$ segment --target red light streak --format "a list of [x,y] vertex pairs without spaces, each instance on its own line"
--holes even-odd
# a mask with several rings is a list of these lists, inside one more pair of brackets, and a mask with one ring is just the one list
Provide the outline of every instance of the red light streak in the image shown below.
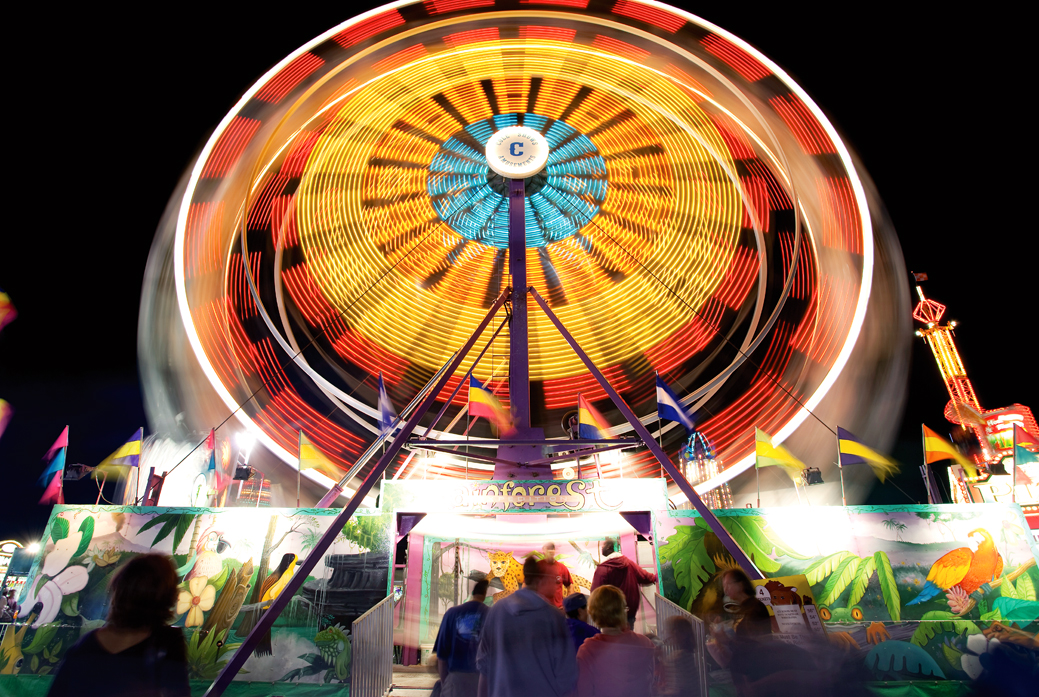
[[771,71],[743,49],[725,38],[715,34],[711,34],[703,38],[701,42],[705,49],[731,67],[745,79],[752,82],[763,78],[769,75]]
[[630,17],[658,27],[670,33],[674,33],[687,23],[685,19],[663,9],[623,0],[619,0],[613,8],[614,14]]
[[645,61],[650,55],[648,51],[634,46],[628,43],[609,37],[597,35],[592,43],[593,46],[610,53],[640,62]]
[[333,40],[345,49],[386,30],[403,24],[404,20],[398,11],[394,9],[367,19],[352,26],[333,36]]
[[185,260],[186,276],[190,278],[220,270],[222,257],[221,240],[221,229],[224,207],[223,200],[218,202],[192,203],[188,211],[185,235]]
[[426,0],[423,4],[429,14],[432,15],[440,14],[479,7],[485,7],[494,5],[496,0]]
[[539,39],[571,43],[576,35],[576,30],[567,28],[563,28],[533,25],[519,27],[519,36],[521,40],[535,39]]
[[800,146],[805,153],[814,155],[823,154],[834,154],[835,150],[831,140],[810,111],[797,96],[792,94],[785,97],[779,96],[771,98],[769,102],[787,125]]
[[324,60],[310,53],[303,53],[282,69],[277,75],[264,85],[256,95],[256,99],[273,104],[279,103],[282,99],[305,79],[324,64]]
[[856,254],[862,254],[862,246],[859,223],[859,213],[849,181],[845,178],[821,178],[816,181],[823,216],[821,242],[823,246],[839,249]]
[[467,44],[480,42],[495,41],[499,40],[499,31],[497,27],[491,27],[489,28],[478,29],[449,34],[444,37],[444,42],[452,47],[456,47]]
[[397,52],[386,58],[375,63],[372,67],[372,72],[376,74],[381,74],[392,70],[424,57],[429,54],[426,48],[423,44],[416,44]]
[[202,173],[202,178],[210,178],[223,177],[232,169],[262,123],[258,120],[236,115],[218,140],[208,158]]

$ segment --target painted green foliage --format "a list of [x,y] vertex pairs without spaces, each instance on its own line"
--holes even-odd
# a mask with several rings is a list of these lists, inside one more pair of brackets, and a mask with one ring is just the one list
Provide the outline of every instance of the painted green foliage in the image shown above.
[[[688,609],[704,587],[718,570],[717,560],[732,563],[731,558],[709,526],[701,517],[694,517],[689,525],[676,526],[675,532],[659,550],[660,562],[671,566],[675,577],[676,584],[681,591],[680,598],[675,602]],[[773,574],[779,571],[782,565],[776,558],[805,559],[771,531],[765,519],[760,516],[736,516],[723,518],[721,523],[764,574]]]
[[865,593],[872,576],[876,573],[886,607],[893,621],[899,621],[901,617],[901,599],[889,558],[885,552],[879,550],[870,556],[863,559],[849,551],[841,551],[823,558],[810,565],[805,571],[809,583],[814,586],[825,581],[824,591],[816,601],[824,607],[835,603],[848,587],[853,586],[847,602],[849,607],[859,602]]
[[224,630],[218,633],[210,632],[203,638],[203,632],[197,630],[192,632],[187,644],[187,651],[189,675],[190,679],[211,680],[216,678],[229,658],[225,656],[235,651],[241,644],[237,643],[225,643],[229,630]]

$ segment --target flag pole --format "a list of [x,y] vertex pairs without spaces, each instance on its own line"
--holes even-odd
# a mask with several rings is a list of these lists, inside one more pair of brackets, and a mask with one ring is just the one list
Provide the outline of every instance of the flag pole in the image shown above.
[[843,474],[843,461],[839,434],[837,435],[838,455],[838,467],[840,476],[842,497],[842,506],[847,506],[844,477]]
[[755,460],[756,486],[757,484],[757,508],[760,508],[760,469],[757,465],[757,463]]
[[[927,490],[929,504],[935,504],[929,484],[928,475],[927,450],[926,447],[926,434],[923,429],[923,423],[921,426],[921,431],[922,455],[923,461],[922,469],[924,474],[925,486]],[[950,497],[952,493],[950,487]]]
[[[658,415],[658,431],[657,435],[658,445],[662,448],[662,433],[661,418],[659,406],[659,398],[657,411]],[[654,393],[656,390],[656,383],[659,379],[659,372],[655,370],[655,374]],[[660,468],[660,474],[663,479],[665,476],[663,465],[661,463]]]
[[[300,490],[301,470],[300,466],[301,462],[301,457],[297,464],[297,508],[300,508]],[[301,455],[302,441],[302,430],[298,430],[298,446],[297,451],[299,457]]]

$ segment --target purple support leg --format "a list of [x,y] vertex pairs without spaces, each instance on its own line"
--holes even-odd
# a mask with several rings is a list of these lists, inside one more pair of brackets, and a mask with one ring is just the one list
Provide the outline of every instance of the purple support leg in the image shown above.
[[249,657],[262,637],[270,630],[274,622],[328,550],[335,538],[352,516],[375,483],[380,480],[383,472],[409,438],[421,419],[428,411],[450,378],[455,372],[507,298],[511,289],[506,289],[493,304],[483,320],[453,360],[451,364],[414,412],[340,513],[318,541],[305,559],[299,562],[297,570],[257,623],[205,694],[205,697],[216,697],[222,694]]
[[673,464],[654,439],[650,433],[601,373],[536,290],[530,287],[529,291],[556,328],[582,361],[638,435],[694,506],[739,565],[747,572],[750,577],[760,579],[764,577],[748,556],[740,547],[709,508],[704,504],[689,482]]
[[511,178],[509,187],[509,268],[512,279],[510,346],[509,390],[510,408],[514,424],[521,432],[530,426],[529,367],[526,249],[525,202],[525,180]]

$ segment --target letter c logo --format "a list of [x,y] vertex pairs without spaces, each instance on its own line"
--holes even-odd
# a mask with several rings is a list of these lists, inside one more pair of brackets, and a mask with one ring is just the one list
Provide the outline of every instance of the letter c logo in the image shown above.
[[522,149],[523,143],[521,142],[515,141],[509,144],[509,152],[511,156],[516,157],[520,156],[524,153]]

